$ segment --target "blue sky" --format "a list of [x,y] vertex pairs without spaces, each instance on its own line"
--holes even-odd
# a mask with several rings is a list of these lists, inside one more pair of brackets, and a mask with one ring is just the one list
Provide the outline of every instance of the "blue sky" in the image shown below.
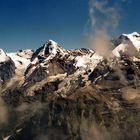
[[[83,43],[86,32],[86,27],[89,17],[88,18],[89,0],[0,0],[0,48],[2,48],[6,51],[14,51],[20,49],[24,49],[28,48],[35,49],[39,47],[49,39],[53,39],[61,45],[66,48],[73,49],[75,48],[86,47],[86,43]],[[125,0],[125,2],[121,2],[118,6],[120,10],[121,19],[118,28],[114,32],[118,35],[122,33],[129,33],[135,31],[140,31],[140,1],[138,0]],[[115,2],[113,0],[109,0],[110,3]]]

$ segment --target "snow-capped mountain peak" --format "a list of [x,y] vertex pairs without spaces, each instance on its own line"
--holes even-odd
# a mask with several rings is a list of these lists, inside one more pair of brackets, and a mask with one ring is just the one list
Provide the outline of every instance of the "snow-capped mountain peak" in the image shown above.
[[130,34],[123,34],[123,36],[127,37],[132,43],[135,47],[137,50],[138,52],[140,48],[140,34],[136,32],[134,32]]
[[48,40],[48,44],[55,46],[57,46],[59,44],[53,40],[49,39],[51,40]]
[[44,61],[42,60],[47,60],[45,61],[53,59],[56,55],[56,54],[61,53],[61,54],[65,54],[65,49],[64,49],[58,45],[55,41],[51,40],[50,40],[41,47],[36,50],[33,54],[31,60],[32,64],[36,64],[36,63]]
[[43,50],[44,56],[47,56],[51,54],[54,56],[58,53],[57,52],[58,45],[55,41],[51,40],[50,39],[47,43],[47,44],[44,45],[44,49]]
[[133,56],[137,58],[140,58],[140,34],[136,32],[134,32],[130,34],[123,34],[115,41],[115,45],[116,47],[112,52],[116,57],[120,57],[122,52],[123,53],[124,53],[130,56]]

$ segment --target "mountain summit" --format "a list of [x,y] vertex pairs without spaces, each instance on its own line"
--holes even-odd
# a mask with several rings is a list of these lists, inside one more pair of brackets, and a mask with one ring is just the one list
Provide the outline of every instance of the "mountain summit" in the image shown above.
[[131,34],[123,34],[115,41],[116,47],[113,51],[113,53],[116,57],[120,57],[121,56],[120,53],[124,53],[129,55],[130,56],[134,56],[138,58],[140,58],[140,34],[136,33],[138,32],[134,32]]

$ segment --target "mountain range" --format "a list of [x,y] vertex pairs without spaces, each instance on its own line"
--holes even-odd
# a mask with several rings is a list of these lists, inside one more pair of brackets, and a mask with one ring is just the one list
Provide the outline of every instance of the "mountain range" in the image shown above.
[[[138,140],[140,135],[140,116],[139,112],[140,106],[140,94],[139,90],[140,86],[140,34],[136,32],[129,34],[123,34],[113,41],[108,42],[108,49],[105,45],[99,47],[107,50],[106,55],[103,55],[104,51],[98,51],[93,49],[85,48],[71,50],[62,48],[59,44],[52,40],[50,40],[36,50],[21,50],[11,53],[7,53],[2,49],[0,49],[0,98],[5,103],[1,104],[7,108],[8,118],[4,128],[0,126],[0,131],[1,137],[5,140],[25,140],[31,139],[35,140],[60,139],[91,139],[90,134],[86,132],[87,127],[90,130],[87,122],[85,127],[83,129],[83,125],[80,121],[89,120],[92,115],[92,125],[94,123],[97,132],[104,135],[100,138],[99,133],[96,137],[95,127],[92,131],[94,131],[92,137],[96,140],[108,139],[113,140],[133,139]],[[128,132],[132,127],[135,131],[130,136]],[[59,128],[63,129],[61,133],[62,137],[59,137]],[[51,128],[52,134],[48,132]],[[14,116],[17,120],[13,120]],[[102,128],[98,128],[101,124]],[[111,132],[107,136],[107,132]],[[117,137],[113,137],[115,133]]]

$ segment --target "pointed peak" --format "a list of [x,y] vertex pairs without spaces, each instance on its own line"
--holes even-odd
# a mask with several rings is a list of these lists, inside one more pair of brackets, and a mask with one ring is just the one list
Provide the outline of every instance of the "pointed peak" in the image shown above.
[[51,50],[50,51],[55,49],[60,52],[64,52],[67,51],[56,42],[55,41],[50,39],[51,40],[46,41],[48,42],[46,43],[42,46],[44,50],[47,49]]
[[50,41],[49,39],[47,43],[53,45],[57,45],[58,43],[50,39]]
[[48,40],[45,44],[44,43],[42,47],[47,47],[51,46],[56,47],[58,46],[58,43],[50,39],[51,40]]
[[64,49],[60,46],[56,42],[52,40],[48,40],[43,46],[39,48],[34,52],[32,56],[31,61],[34,61],[35,59],[35,63],[37,59],[41,60],[39,59],[43,60],[47,58],[50,59],[48,58],[52,58],[56,56],[58,52],[63,52]]

